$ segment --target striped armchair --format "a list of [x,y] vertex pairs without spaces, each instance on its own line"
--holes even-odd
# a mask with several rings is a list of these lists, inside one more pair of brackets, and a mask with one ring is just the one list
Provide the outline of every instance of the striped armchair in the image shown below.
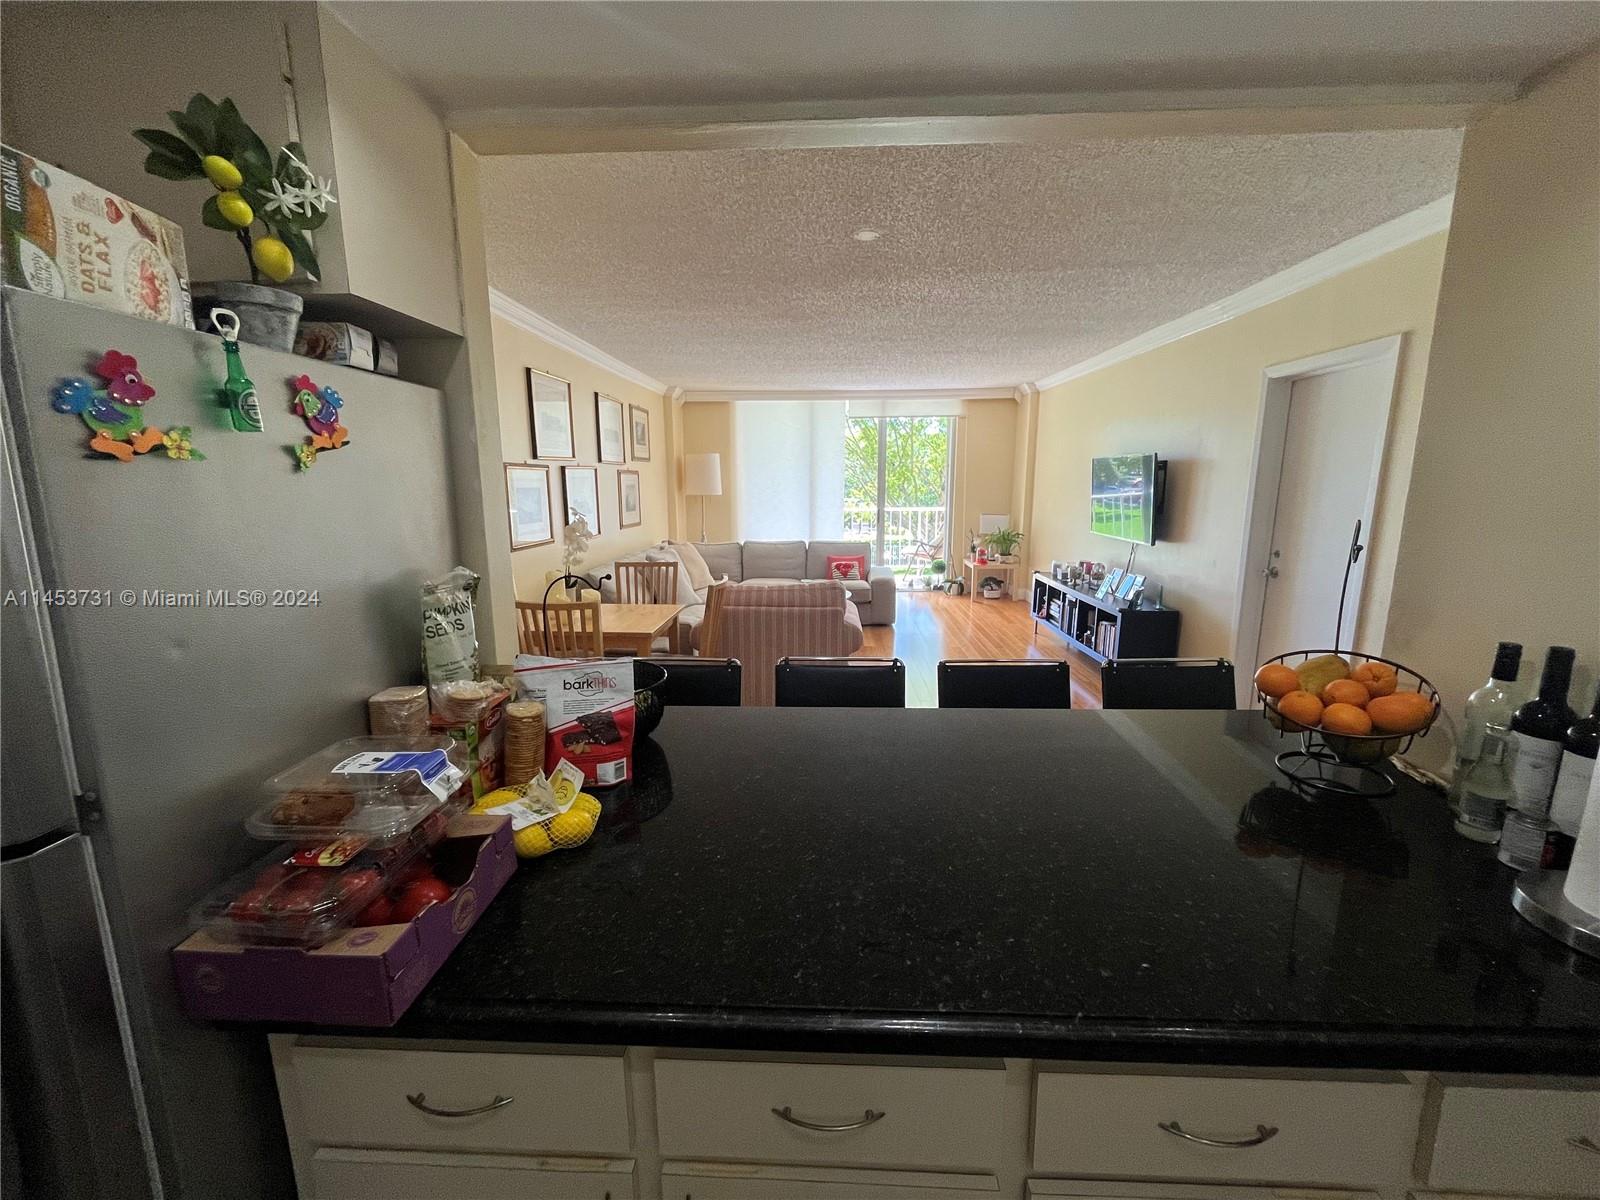
[[772,585],[753,584],[727,587],[712,636],[714,647],[700,646],[700,653],[739,659],[743,665],[742,704],[771,707],[775,698],[774,674],[777,662],[784,656],[847,656],[862,646],[863,632],[857,608],[848,601],[844,585],[836,580]]

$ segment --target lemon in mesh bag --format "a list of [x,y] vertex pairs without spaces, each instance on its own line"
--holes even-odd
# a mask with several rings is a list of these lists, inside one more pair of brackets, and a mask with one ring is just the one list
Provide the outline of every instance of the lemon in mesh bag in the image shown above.
[[602,808],[595,797],[568,787],[561,797],[541,775],[523,785],[499,789],[480,798],[473,806],[473,811],[503,813],[512,817],[514,849],[520,858],[535,858],[559,849],[573,849],[586,843],[596,826]]

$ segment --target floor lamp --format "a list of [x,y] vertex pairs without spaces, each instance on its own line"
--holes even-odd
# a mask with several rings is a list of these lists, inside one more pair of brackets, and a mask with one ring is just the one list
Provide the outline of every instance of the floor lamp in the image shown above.
[[701,499],[700,512],[700,540],[703,544],[706,540],[705,519],[705,496],[722,496],[721,458],[719,453],[687,454],[684,459],[684,491],[687,496],[696,496]]

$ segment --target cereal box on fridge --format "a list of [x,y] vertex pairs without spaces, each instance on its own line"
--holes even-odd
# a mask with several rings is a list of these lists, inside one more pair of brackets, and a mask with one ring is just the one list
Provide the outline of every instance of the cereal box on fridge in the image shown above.
[[193,329],[187,264],[181,229],[175,223],[54,166],[0,144],[0,223],[3,227],[3,276],[5,284]]

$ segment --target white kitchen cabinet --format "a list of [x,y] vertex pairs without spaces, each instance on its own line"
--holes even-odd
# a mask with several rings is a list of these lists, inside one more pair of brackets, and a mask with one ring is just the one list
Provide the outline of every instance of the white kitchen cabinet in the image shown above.
[[[1583,1175],[1600,1157],[1565,1141],[1600,1132],[1600,1086],[1594,1081],[1096,1064],[605,1048],[273,1034],[270,1041],[301,1200],[624,1200],[1045,1200],[1397,1200],[1537,1200],[1554,1196],[1600,1196],[1600,1173]],[[466,1110],[509,1096],[512,1103],[467,1117],[430,1117],[406,1098],[419,1093],[429,1106]],[[1260,1125],[1279,1131],[1255,1146],[1205,1146],[1159,1128],[1170,1123],[1212,1140],[1255,1141]],[[857,1128],[808,1130],[773,1113],[785,1109],[800,1121]]]
[[1034,1111],[1033,1164],[1035,1171],[1079,1175],[1342,1185],[1383,1186],[1400,1178],[1416,1144],[1422,1090],[1399,1074],[1341,1079],[1281,1073],[1191,1074],[1110,1069],[1040,1070]]
[[1027,1181],[1027,1200],[1070,1197],[1076,1200],[1379,1200],[1374,1192],[1328,1189],[1288,1189],[1246,1186],[1130,1184],[1096,1181],[1037,1179]]
[[670,1161],[662,1165],[662,1200],[997,1200],[998,1182],[992,1175],[831,1168],[795,1165],[769,1165]]
[[636,1195],[635,1163],[632,1159],[530,1158],[481,1154],[451,1154],[324,1147],[312,1154],[310,1173],[315,1196],[322,1200],[509,1200],[632,1200]]
[[987,1067],[934,1067],[657,1057],[655,1064],[656,1112],[662,1153],[669,1157],[912,1168],[981,1169],[992,1165],[999,1139],[1005,1074],[1002,1063]]
[[1600,1080],[1553,1082],[1438,1076],[1429,1081],[1429,1104],[1435,1119],[1431,1145],[1424,1145],[1427,1185],[1444,1190],[1493,1190],[1525,1194],[1600,1196]]

